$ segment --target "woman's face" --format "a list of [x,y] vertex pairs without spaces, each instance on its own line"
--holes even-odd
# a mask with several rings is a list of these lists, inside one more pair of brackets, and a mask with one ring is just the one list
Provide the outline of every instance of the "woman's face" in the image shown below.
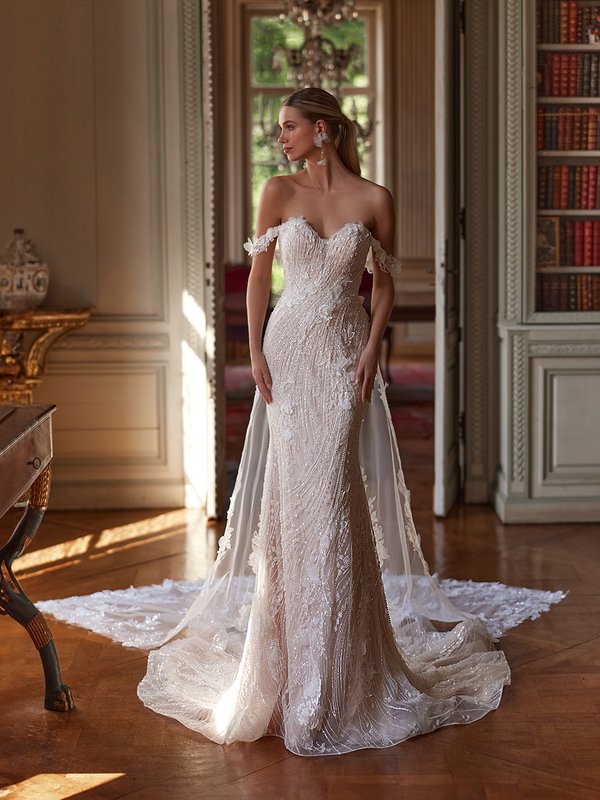
[[319,123],[313,123],[304,117],[298,109],[283,105],[279,115],[279,124],[281,131],[277,141],[282,145],[283,151],[291,162],[305,158],[316,150],[313,138],[319,127]]

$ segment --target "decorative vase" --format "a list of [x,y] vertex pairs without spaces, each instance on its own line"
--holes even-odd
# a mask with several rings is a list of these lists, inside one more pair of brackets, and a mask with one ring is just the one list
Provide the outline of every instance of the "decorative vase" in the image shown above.
[[38,307],[42,302],[47,294],[49,281],[49,270],[47,265],[41,262],[33,244],[31,240],[25,238],[25,231],[20,228],[14,228],[14,237],[5,250],[0,261],[0,311],[15,313]]

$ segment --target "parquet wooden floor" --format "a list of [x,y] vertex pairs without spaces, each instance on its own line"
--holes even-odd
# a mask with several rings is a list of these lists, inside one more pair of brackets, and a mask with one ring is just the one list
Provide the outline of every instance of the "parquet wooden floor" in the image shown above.
[[[504,526],[487,506],[458,506],[447,520],[437,521],[431,514],[431,442],[414,440],[401,447],[416,520],[430,564],[442,576],[500,581],[515,585],[570,590],[566,599],[536,621],[524,623],[501,640],[514,672],[499,709],[473,725],[445,728],[385,750],[370,750],[337,757],[301,758],[288,753],[279,739],[267,738],[254,743],[219,747],[177,723],[148,711],[137,700],[135,688],[144,673],[145,655],[76,628],[51,621],[66,681],[72,686],[77,708],[69,715],[42,710],[42,675],[37,655],[25,632],[10,619],[0,618],[0,699],[3,717],[0,768],[0,797],[32,800],[95,799],[168,800],[404,800],[583,800],[600,797],[599,707],[600,703],[599,591],[600,581],[600,525]],[[33,600],[162,581],[166,577],[193,579],[203,573],[222,528],[208,526],[195,512],[177,511],[49,512],[32,549],[19,563],[19,575]]]

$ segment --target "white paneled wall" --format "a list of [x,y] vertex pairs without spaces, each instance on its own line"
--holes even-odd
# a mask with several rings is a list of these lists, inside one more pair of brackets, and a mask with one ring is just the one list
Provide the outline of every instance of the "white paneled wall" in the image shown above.
[[0,131],[0,240],[8,240],[14,226],[24,226],[52,270],[47,306],[57,308],[94,307],[93,321],[82,331],[63,339],[50,355],[46,375],[34,401],[56,404],[53,507],[181,505],[183,498],[181,408],[181,259],[178,31],[176,0],[0,0],[0,107],[5,111]]

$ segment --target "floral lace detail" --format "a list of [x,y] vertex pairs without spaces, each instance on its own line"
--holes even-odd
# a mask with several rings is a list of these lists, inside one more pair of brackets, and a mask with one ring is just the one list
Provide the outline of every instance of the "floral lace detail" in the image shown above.
[[257,529],[254,533],[252,538],[252,542],[251,551],[248,558],[248,566],[250,566],[255,575],[257,574],[258,568],[259,549],[260,541],[260,521]]
[[400,260],[386,252],[377,238],[371,235],[372,256],[367,260],[366,268],[369,273],[373,273],[373,255],[380,269],[385,272],[395,275],[399,273],[401,269]]
[[337,375],[341,378],[341,382],[338,400],[338,407],[347,410],[351,409],[353,404],[357,388],[354,384],[355,372],[353,368],[355,364],[355,359],[351,356],[341,355],[333,365],[333,369]]
[[[382,568],[384,563],[390,556],[385,544],[383,529],[378,519],[375,506],[375,496],[369,497],[367,493],[368,505],[374,534],[375,536],[376,546],[379,563]],[[361,464],[361,472],[366,492],[368,490],[368,478]]]
[[225,553],[230,549],[231,545],[231,539],[234,532],[234,527],[228,524],[225,529],[224,533],[220,538],[218,543],[217,560],[222,559]]
[[265,252],[278,235],[280,226],[275,226],[273,227],[269,227],[265,233],[254,240],[253,242],[250,236],[243,246],[250,256],[254,256],[260,253]]

